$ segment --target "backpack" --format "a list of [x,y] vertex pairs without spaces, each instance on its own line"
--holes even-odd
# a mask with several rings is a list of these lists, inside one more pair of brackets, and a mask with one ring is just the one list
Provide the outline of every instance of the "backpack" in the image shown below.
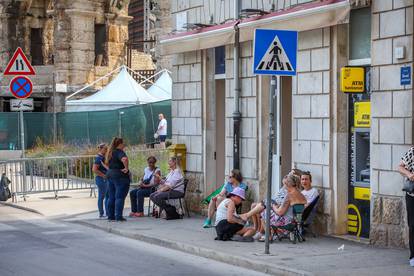
[[8,189],[8,185],[12,182],[5,176],[4,172],[1,177],[0,184],[0,201],[7,201],[10,197],[11,199],[11,193],[9,187]]
[[175,207],[176,206],[168,205],[164,208],[166,215],[166,220],[171,220],[182,219],[182,216],[179,214],[178,213]]

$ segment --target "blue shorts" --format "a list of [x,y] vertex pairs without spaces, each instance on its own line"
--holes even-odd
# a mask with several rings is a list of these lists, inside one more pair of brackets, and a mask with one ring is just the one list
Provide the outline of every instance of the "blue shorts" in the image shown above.
[[159,135],[159,138],[160,142],[165,142],[167,137],[167,135]]

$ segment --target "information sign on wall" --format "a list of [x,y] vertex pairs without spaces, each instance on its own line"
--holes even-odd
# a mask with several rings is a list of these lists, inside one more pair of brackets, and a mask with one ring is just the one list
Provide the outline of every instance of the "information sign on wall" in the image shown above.
[[365,91],[365,71],[363,67],[343,67],[345,68],[341,68],[341,90],[342,92],[351,93],[360,93]]

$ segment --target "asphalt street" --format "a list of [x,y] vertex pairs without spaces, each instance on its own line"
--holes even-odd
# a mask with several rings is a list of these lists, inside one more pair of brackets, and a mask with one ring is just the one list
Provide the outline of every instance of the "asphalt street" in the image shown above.
[[0,275],[5,276],[31,275],[35,276],[56,275],[60,276],[71,275],[97,275],[101,276],[128,275],[245,275],[253,276],[263,274],[188,254],[126,238],[61,220],[49,220],[32,213],[0,205]]

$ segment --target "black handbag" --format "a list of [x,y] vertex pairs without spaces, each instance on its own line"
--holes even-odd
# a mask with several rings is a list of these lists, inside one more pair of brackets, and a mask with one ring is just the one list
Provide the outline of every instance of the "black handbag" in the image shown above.
[[407,178],[408,179],[405,179],[404,183],[403,188],[402,190],[408,193],[414,193],[414,181],[412,181]]

